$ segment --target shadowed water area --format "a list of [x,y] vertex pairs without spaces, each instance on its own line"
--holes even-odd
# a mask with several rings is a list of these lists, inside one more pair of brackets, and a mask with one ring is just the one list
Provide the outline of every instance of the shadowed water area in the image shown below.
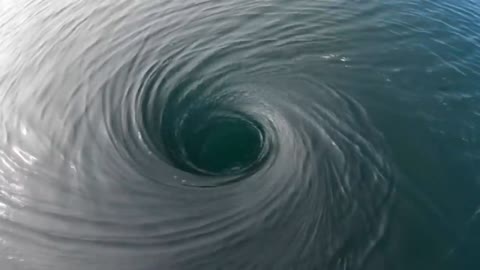
[[5,270],[154,270],[270,269],[329,270],[480,269],[480,2],[469,0],[276,1],[156,0],[65,0],[61,1],[5,0],[0,1],[0,269]]

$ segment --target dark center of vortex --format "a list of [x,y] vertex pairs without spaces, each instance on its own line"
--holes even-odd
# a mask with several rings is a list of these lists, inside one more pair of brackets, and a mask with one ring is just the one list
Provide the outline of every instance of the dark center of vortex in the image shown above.
[[261,154],[263,145],[263,136],[261,130],[249,121],[228,117],[215,117],[217,118],[207,120],[204,124],[200,120],[193,126],[184,126],[183,139],[184,143],[184,149],[191,165],[199,171],[209,174],[230,174],[240,172],[246,170],[258,160]]

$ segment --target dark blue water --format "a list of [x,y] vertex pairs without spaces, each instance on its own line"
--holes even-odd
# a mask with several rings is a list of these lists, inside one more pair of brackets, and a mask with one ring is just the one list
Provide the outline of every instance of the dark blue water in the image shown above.
[[179,269],[267,269],[346,270],[421,269],[480,270],[480,70],[480,2],[470,0],[410,1],[226,1],[196,0],[76,1],[0,0],[0,270]]

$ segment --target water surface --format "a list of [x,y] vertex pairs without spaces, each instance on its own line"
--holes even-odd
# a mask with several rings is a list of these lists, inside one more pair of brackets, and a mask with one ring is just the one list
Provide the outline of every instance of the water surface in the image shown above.
[[4,0],[0,2],[0,264],[3,269],[327,269],[480,269],[477,256],[480,249],[480,91],[478,87],[480,76],[480,4],[475,1],[396,1],[231,1],[145,1],[76,1]]

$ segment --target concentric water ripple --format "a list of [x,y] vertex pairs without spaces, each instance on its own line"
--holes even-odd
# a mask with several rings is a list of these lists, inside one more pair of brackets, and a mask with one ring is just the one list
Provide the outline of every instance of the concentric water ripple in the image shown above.
[[[385,233],[393,195],[395,174],[382,136],[344,81],[343,77],[365,68],[368,59],[375,54],[394,57],[398,46],[377,49],[361,46],[363,38],[348,40],[350,33],[376,35],[385,42],[394,37],[401,43],[410,38],[397,31],[384,33],[387,25],[399,31],[408,26],[401,22],[402,12],[386,21],[382,13],[397,3],[326,1],[290,5],[285,1],[72,1],[57,3],[30,1],[7,2],[0,18],[0,174],[0,262],[13,269],[359,269]],[[387,81],[399,70],[392,67],[374,71]],[[473,68],[458,63],[457,72],[474,72]],[[360,25],[354,23],[360,18],[367,23]],[[368,85],[361,77],[356,83]],[[402,7],[412,16],[407,4]],[[371,59],[380,66],[380,60]]]

